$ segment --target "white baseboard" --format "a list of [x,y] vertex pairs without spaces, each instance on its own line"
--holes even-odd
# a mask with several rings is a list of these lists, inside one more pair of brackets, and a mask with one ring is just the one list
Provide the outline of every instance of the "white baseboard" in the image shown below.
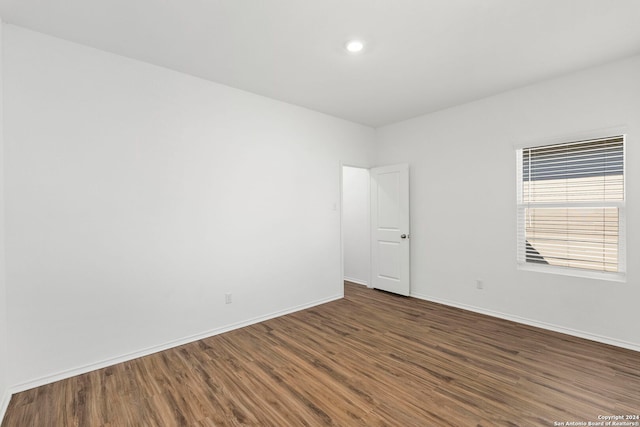
[[359,279],[357,279],[345,276],[343,280],[347,281],[361,285],[365,286],[369,286],[368,285],[367,281]]
[[11,393],[16,393],[93,371],[117,364],[153,354],[162,351],[220,334],[285,315],[343,298],[340,294],[331,297],[279,311],[249,319],[248,320],[217,328],[154,346],[130,353],[71,369],[38,378],[15,385],[10,388]]
[[466,310],[531,326],[581,338],[632,350],[640,352],[640,344],[633,343],[599,335],[564,327],[548,323],[513,315],[486,309],[470,305],[463,304],[425,295],[412,293],[411,296],[420,299]]
[[4,419],[4,417],[8,408],[12,394],[10,393],[9,389],[7,389],[3,391],[0,402],[0,425]]

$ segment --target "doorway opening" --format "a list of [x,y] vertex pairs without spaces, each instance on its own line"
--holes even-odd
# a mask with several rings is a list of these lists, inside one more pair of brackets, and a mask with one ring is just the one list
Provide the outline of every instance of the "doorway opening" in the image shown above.
[[371,272],[370,207],[370,174],[369,169],[361,167],[342,165],[342,172],[342,252],[343,280],[366,286],[371,287],[370,276]]
[[341,208],[342,272],[343,279],[357,284],[406,296],[410,295],[410,241],[409,194],[409,164],[396,164],[367,169],[362,167],[342,165],[341,170],[342,199]]

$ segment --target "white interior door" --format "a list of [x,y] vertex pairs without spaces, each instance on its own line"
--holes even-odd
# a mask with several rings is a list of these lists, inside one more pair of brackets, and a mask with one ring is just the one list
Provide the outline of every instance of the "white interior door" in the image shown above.
[[409,194],[409,169],[407,164],[394,165],[370,169],[371,183],[371,235],[372,287],[383,290],[403,295],[409,295],[410,291]]

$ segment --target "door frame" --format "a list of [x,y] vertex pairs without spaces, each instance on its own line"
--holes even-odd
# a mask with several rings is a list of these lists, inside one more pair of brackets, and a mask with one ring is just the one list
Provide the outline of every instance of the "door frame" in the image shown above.
[[[344,214],[343,210],[344,204],[344,167],[349,167],[363,169],[370,171],[371,167],[357,164],[339,162],[339,168],[340,212],[340,256],[341,288],[344,294]],[[369,267],[367,270],[367,288],[373,288],[373,284],[371,278],[371,226],[370,203],[369,204],[369,214],[366,219],[367,226],[367,230],[369,230],[369,244],[367,248],[368,253],[367,257],[369,261]],[[371,196],[370,184],[367,188],[367,194],[369,201]]]

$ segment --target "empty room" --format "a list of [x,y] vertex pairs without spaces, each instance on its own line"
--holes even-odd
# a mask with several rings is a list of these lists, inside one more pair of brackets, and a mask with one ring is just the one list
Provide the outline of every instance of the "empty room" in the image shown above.
[[0,0],[0,427],[421,426],[640,426],[640,0]]

